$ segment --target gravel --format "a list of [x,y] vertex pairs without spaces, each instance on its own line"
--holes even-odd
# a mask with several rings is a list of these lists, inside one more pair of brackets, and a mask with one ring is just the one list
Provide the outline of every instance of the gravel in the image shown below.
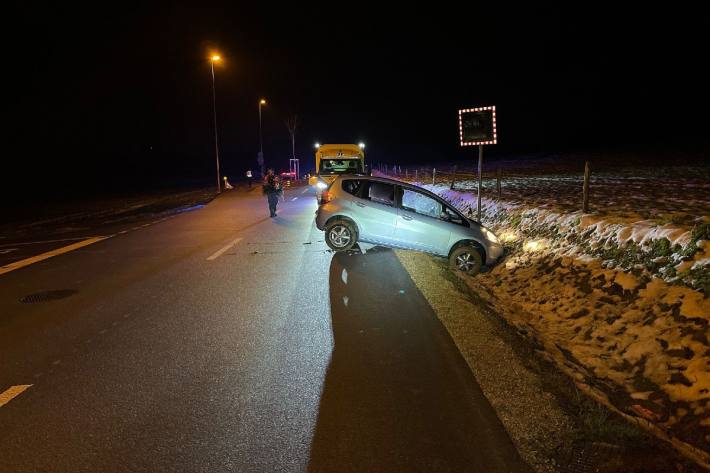
[[538,374],[528,368],[507,341],[510,330],[498,320],[493,319],[484,306],[474,303],[459,290],[445,268],[434,259],[421,253],[397,251],[397,256],[452,337],[471,369],[484,393],[500,418],[523,458],[538,472],[559,472],[561,467],[553,458],[575,431],[574,421],[565,413],[553,394],[544,390],[543,382]]

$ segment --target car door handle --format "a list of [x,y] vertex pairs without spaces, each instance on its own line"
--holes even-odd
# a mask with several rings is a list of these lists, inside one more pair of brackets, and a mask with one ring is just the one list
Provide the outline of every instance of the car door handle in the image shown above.
[[355,202],[356,205],[363,208],[367,206],[366,205],[362,203],[358,202]]
[[413,217],[406,215],[401,215],[401,217],[405,220],[409,220],[407,221],[413,220]]

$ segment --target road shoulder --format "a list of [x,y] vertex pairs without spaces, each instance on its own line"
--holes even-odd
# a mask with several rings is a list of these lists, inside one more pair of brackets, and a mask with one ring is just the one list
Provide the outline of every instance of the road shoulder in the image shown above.
[[[619,419],[581,394],[570,380],[541,357],[534,346],[507,324],[459,278],[449,271],[442,260],[416,252],[396,251],[398,258],[450,334],[522,456],[538,472],[597,471],[639,471],[660,472],[669,467],[685,472],[697,471],[672,451],[645,433]],[[582,463],[594,466],[595,470],[577,469]]]

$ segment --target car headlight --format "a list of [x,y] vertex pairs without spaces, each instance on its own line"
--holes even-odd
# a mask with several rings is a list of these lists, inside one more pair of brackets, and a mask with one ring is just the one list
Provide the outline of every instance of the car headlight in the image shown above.
[[328,187],[328,186],[325,182],[321,181],[319,181],[316,183],[316,187],[319,189],[324,189]]
[[484,237],[491,242],[496,244],[500,244],[499,240],[493,232],[484,227],[481,227]]

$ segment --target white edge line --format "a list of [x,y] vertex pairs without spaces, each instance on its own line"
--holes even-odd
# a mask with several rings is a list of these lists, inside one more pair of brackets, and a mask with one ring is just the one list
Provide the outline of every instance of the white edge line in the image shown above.
[[16,385],[12,386],[0,394],[0,407],[1,407],[8,403],[13,399],[33,385]]
[[235,245],[240,241],[243,239],[240,237],[235,239],[231,242],[213,254],[207,258],[207,261],[212,261],[218,258],[227,251]]
[[82,241],[60,248],[18,261],[9,264],[4,266],[0,267],[0,275],[16,270],[47,259],[56,256],[93,244],[111,237],[112,235],[108,236],[104,236],[92,237]]

